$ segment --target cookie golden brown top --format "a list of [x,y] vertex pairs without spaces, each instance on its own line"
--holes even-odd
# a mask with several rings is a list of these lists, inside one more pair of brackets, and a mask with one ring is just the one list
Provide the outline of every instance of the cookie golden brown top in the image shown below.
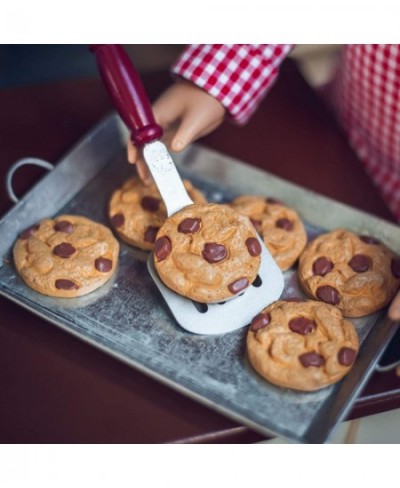
[[182,295],[202,303],[218,302],[231,298],[246,289],[256,279],[261,260],[261,247],[253,227],[249,220],[225,205],[211,203],[200,205],[190,205],[167,219],[159,231],[154,252],[155,266],[162,281],[171,289]]
[[63,215],[53,219],[46,219],[22,232],[16,242],[13,249],[14,259],[17,270],[27,285],[42,294],[59,297],[75,297],[87,294],[104,284],[114,273],[117,267],[119,248],[118,242],[107,227],[81,216],[69,215]]
[[[120,237],[127,243],[145,250],[153,250],[157,232],[167,217],[167,213],[165,205],[157,188],[154,183],[149,186],[145,186],[137,176],[128,180],[118,189],[112,195],[109,205],[109,215],[113,226]],[[191,199],[196,203],[206,203],[206,200],[202,193],[193,186],[188,180],[184,180],[183,183]]]
[[314,301],[296,302],[277,301],[265,309],[253,319],[247,335],[247,350],[250,363],[261,376],[270,382],[279,386],[304,391],[313,391],[337,382],[350,370],[355,360],[358,350],[358,337],[353,325],[348,321],[344,320],[340,311],[334,306]]
[[394,253],[376,239],[369,236],[359,236],[350,231],[343,229],[338,229],[321,235],[311,242],[300,257],[298,273],[299,280],[305,292],[311,297],[337,306],[345,316],[354,317],[360,317],[375,312],[388,304],[393,297],[399,285],[400,273],[400,262]]
[[244,215],[250,218],[253,224],[263,239],[266,246],[274,258],[281,270],[288,270],[296,261],[306,245],[307,239],[306,231],[302,222],[296,211],[290,208],[274,199],[256,196],[244,195],[235,199],[231,204],[232,208]]

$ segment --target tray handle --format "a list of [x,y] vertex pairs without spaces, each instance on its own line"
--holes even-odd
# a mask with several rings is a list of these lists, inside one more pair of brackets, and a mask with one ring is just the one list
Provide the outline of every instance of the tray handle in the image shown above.
[[16,161],[10,168],[7,173],[6,178],[6,190],[9,198],[16,204],[19,200],[14,191],[12,183],[13,176],[18,169],[26,165],[34,165],[46,169],[50,171],[54,169],[54,165],[44,160],[38,158],[28,157],[29,158],[24,158]]
[[385,373],[391,371],[395,369],[398,370],[398,375],[396,370],[397,377],[398,376],[400,376],[400,360],[396,360],[398,361],[395,361],[386,365],[376,364],[375,369],[375,371],[381,373]]

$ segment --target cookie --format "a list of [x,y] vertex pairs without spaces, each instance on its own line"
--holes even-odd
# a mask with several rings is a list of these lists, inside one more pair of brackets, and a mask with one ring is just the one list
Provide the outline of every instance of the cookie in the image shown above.
[[[137,176],[128,180],[118,189],[113,194],[109,203],[109,216],[113,227],[122,240],[129,244],[144,250],[153,250],[157,232],[167,217],[167,213],[165,205],[162,200],[159,191],[154,183],[149,186],[145,186]],[[188,180],[184,180],[184,185],[191,199],[196,203],[205,203],[207,202],[203,194],[193,186]]]
[[334,306],[310,300],[302,302],[278,301],[267,307],[253,319],[247,335],[247,350],[248,358],[252,366],[264,379],[278,386],[303,391],[313,391],[330,385],[338,381],[349,372],[355,360],[359,347],[357,334],[351,322],[344,319],[340,311]]
[[262,249],[254,228],[249,220],[225,205],[211,203],[199,205],[190,205],[168,218],[159,230],[154,251],[154,263],[161,280],[170,288],[179,294],[201,303],[208,303],[224,301],[241,293],[256,279],[261,261],[261,253]]
[[244,195],[235,199],[231,204],[232,208],[244,215],[250,218],[254,226],[261,236],[266,246],[282,271],[289,269],[297,260],[307,243],[307,235],[303,224],[299,216],[296,211],[288,207],[275,199],[256,196]]
[[87,294],[100,287],[110,279],[117,268],[119,248],[119,243],[107,227],[81,216],[63,215],[52,219],[45,219],[22,232],[16,242],[13,251],[15,265],[18,272],[26,284],[37,292],[54,297],[75,297]]
[[373,237],[360,235],[344,229],[337,229],[328,233],[322,234],[310,243],[302,254],[299,260],[298,275],[301,286],[309,297],[337,306],[346,317],[361,317],[372,313],[384,307],[390,302],[398,288],[400,281],[400,262],[393,252]]

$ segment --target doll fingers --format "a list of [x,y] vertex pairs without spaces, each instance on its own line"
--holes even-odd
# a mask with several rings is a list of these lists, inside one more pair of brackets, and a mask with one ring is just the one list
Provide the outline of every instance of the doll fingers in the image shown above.
[[219,117],[201,110],[197,110],[186,114],[182,119],[181,123],[171,141],[171,150],[178,152],[184,149],[192,142],[208,134],[217,128],[223,121],[223,116]]
[[150,173],[146,164],[144,160],[140,159],[137,162],[137,170],[139,177],[143,182],[146,186],[150,185],[153,181]]
[[175,89],[169,89],[154,103],[153,107],[153,111],[154,117],[156,121],[164,130],[176,124],[178,120],[182,117],[183,110],[182,101]]
[[128,162],[132,164],[136,164],[139,157],[139,154],[137,149],[133,144],[131,140],[129,139],[127,143],[127,156]]
[[206,132],[210,124],[208,120],[203,117],[199,116],[198,112],[189,113],[184,117],[182,119],[181,123],[177,129],[175,134],[171,141],[171,150],[178,152],[182,150],[187,147],[190,143],[197,139],[202,133]]
[[137,172],[139,177],[146,186],[152,183],[152,178],[145,162],[141,156],[140,152],[133,144],[129,139],[127,145],[127,158],[129,163],[136,165]]
[[391,304],[388,311],[388,315],[391,320],[394,320],[399,321],[400,319],[400,292],[398,292]]

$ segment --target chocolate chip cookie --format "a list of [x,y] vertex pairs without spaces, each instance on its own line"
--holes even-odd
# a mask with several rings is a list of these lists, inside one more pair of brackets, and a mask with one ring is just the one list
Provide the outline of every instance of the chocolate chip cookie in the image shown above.
[[232,208],[244,215],[249,217],[254,226],[261,236],[266,246],[274,258],[281,270],[287,270],[295,263],[306,245],[307,239],[305,228],[297,212],[275,199],[256,196],[244,195],[235,199],[231,204]]
[[190,205],[167,219],[160,229],[155,243],[154,256],[155,266],[162,281],[170,288],[179,294],[202,303],[209,303],[223,301],[241,293],[256,279],[261,260],[262,249],[255,230],[250,221],[226,205],[210,203],[199,205]]
[[[128,180],[118,189],[112,195],[109,205],[109,216],[113,227],[122,239],[129,244],[144,250],[153,250],[157,232],[167,217],[167,212],[156,185],[145,186],[137,176]],[[184,180],[184,185],[191,199],[196,203],[207,203],[204,195],[191,184],[188,180]]]
[[264,379],[278,386],[305,391],[313,391],[337,382],[350,370],[356,358],[359,346],[357,334],[351,322],[344,319],[340,311],[335,307],[331,305],[309,300],[302,302],[294,302],[278,301],[267,307],[253,319],[247,335],[247,350],[249,361],[254,368]]
[[45,219],[23,231],[15,243],[13,251],[15,265],[18,272],[28,286],[42,294],[58,297],[75,297],[87,294],[100,287],[111,278],[117,268],[119,248],[119,244],[108,227],[81,216],[63,215],[52,219]]
[[372,313],[382,308],[390,302],[397,290],[400,282],[400,261],[392,252],[377,239],[370,236],[356,234],[344,229],[338,229],[319,236],[309,244],[299,259],[298,277],[302,287],[309,297],[337,306],[346,317],[361,317]]

